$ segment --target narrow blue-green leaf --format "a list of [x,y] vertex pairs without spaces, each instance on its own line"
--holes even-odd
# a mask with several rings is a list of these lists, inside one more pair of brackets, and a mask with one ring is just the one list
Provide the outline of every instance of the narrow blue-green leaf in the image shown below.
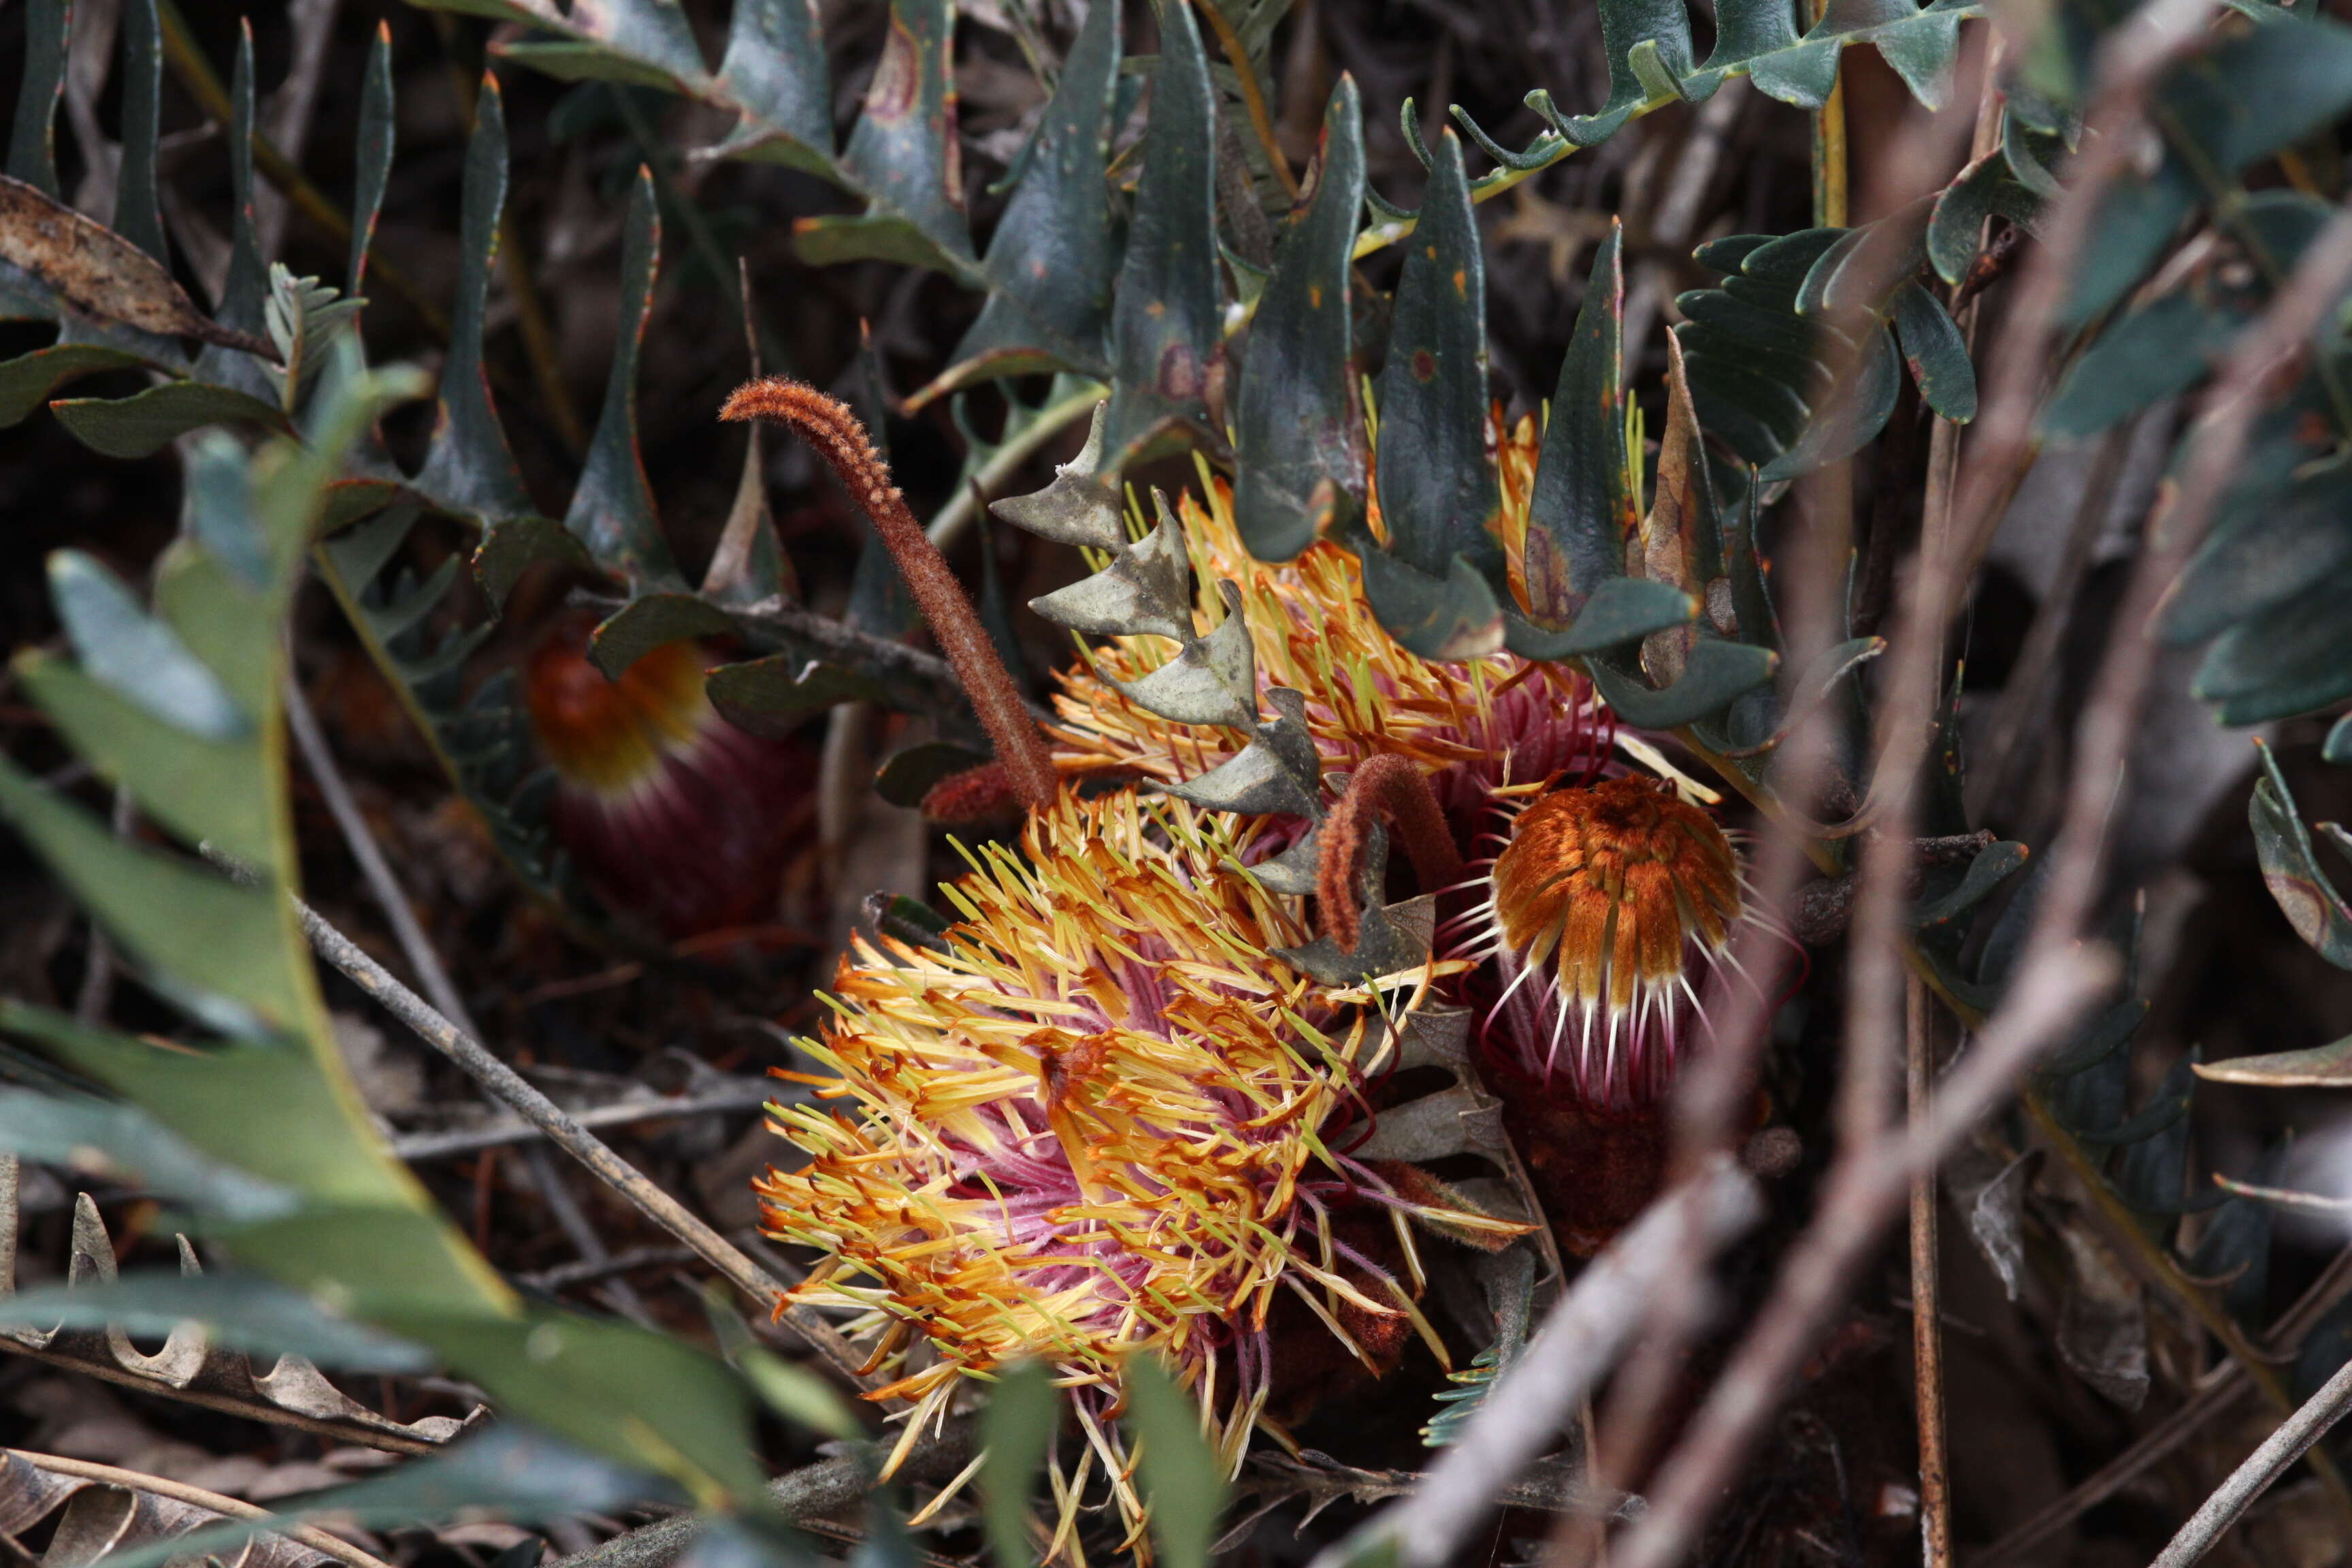
[[79,377],[108,370],[146,367],[149,363],[142,356],[118,349],[85,343],[59,343],[0,363],[0,428],[19,423],[62,385]]
[[2158,91],[2174,127],[2195,141],[2200,154],[2225,178],[2330,123],[2352,105],[2352,30],[2317,15],[2305,19],[2299,12],[2243,30],[2179,65]]
[[[132,1177],[152,1194],[204,1215],[239,1222],[289,1214],[299,1201],[291,1190],[257,1178],[199,1150],[135,1106],[91,1098],[71,1098],[0,1088],[0,1150],[30,1162],[68,1169],[86,1176]],[[13,1026],[13,1021],[0,1016],[0,1026]]]
[[2196,674],[2192,689],[2200,699],[2217,704],[2223,724],[2245,725],[2317,710],[2352,696],[2352,624],[2343,613],[2347,595],[2352,595],[2352,569],[2340,569],[2292,597],[2268,606],[2258,619],[2236,625],[2214,641]]
[[105,564],[79,551],[59,550],[48,558],[48,579],[56,608],[82,666],[92,678],[160,720],[207,739],[229,742],[251,733],[254,721],[225,688],[219,678],[193,654],[171,626],[149,613]]
[[1879,433],[1892,415],[1901,382],[1900,358],[1892,331],[1883,327],[1874,331],[1855,369],[1853,384],[1817,411],[1796,444],[1761,468],[1759,476],[1768,481],[1792,479],[1853,455]]
[[1691,34],[1685,0],[1599,0],[1603,51],[1609,64],[1610,95],[1598,113],[1569,118],[1560,129],[1577,146],[1593,146],[1614,133],[1635,110],[1655,96],[1633,68],[1631,57],[1637,45],[1653,43],[1657,67],[1668,77],[1678,79],[1692,73]]
[[370,50],[359,111],[357,170],[345,294],[355,298],[362,293],[366,266],[389,179],[396,137],[395,102],[388,23],[380,23]]
[[2075,262],[2066,301],[2057,323],[2061,328],[2079,327],[2132,290],[2168,246],[2196,203],[2196,184],[2177,158],[2168,158],[2151,177],[2130,172],[2119,176],[2104,195],[2097,216],[2086,232],[2083,251]]
[[719,74],[720,83],[746,113],[721,150],[736,154],[751,146],[790,141],[806,157],[829,164],[834,148],[827,58],[814,0],[740,0],[733,8],[729,41]]
[[1976,379],[1967,342],[1939,300],[1914,281],[1898,289],[1894,300],[1893,325],[1906,363],[1925,403],[1938,416],[1958,424],[1972,421],[1978,405]]
[[445,508],[488,525],[530,514],[532,508],[497,415],[483,359],[485,313],[508,176],[507,147],[501,93],[495,76],[485,73],[477,100],[478,121],[466,155],[460,216],[458,279],[449,347],[440,378],[438,419],[416,489]]
[[1039,1560],[1029,1533],[1032,1493],[1060,1418],[1060,1399],[1048,1367],[1041,1362],[1024,1362],[1002,1375],[981,1416],[981,1445],[984,1455],[979,1478],[986,1530],[996,1568],[1029,1568]]
[[849,667],[808,661],[795,655],[777,655],[719,667],[710,672],[706,688],[714,708],[733,725],[753,734],[776,735],[788,732],[814,713],[849,701],[876,701],[890,707],[900,706],[886,681]]
[[1114,474],[1144,444],[1174,422],[1205,423],[1202,400],[1212,357],[1220,346],[1221,318],[1213,180],[1215,99],[1191,6],[1177,5],[1161,13],[1162,44],[1156,71],[1133,221],[1112,307],[1112,356],[1117,388],[1107,414],[1102,471]]
[[965,276],[972,271],[972,255],[959,171],[952,57],[953,8],[949,0],[893,0],[888,33],[859,118],[841,158],[841,167],[858,187],[923,236],[944,258],[948,270]]
[[1572,623],[1594,594],[1624,573],[1625,545],[1638,523],[1633,479],[1627,455],[1622,329],[1623,288],[1621,226],[1614,219],[1594,258],[1573,333],[1550,404],[1530,499],[1524,570],[1529,613],[1540,623],[1556,626]]
[[58,419],[78,440],[102,455],[130,461],[151,457],[189,432],[224,423],[251,423],[278,433],[291,433],[281,406],[238,388],[193,380],[166,381],[127,397],[67,399],[50,405]]
[[724,612],[695,595],[657,591],[637,596],[593,631],[587,656],[609,679],[616,680],[644,655],[666,644],[696,638],[721,637],[733,633],[735,625]]
[[121,160],[110,227],[160,262],[169,265],[169,252],[161,218],[157,178],[157,161],[160,127],[160,89],[163,64],[157,0],[125,0],[121,16]]
[[1941,897],[1916,904],[1911,911],[1911,923],[1917,928],[1942,924],[1975,907],[2026,863],[2030,855],[2025,845],[2003,841],[1988,846],[1974,857],[1958,886]]
[[1390,344],[1376,394],[1381,428],[1377,455],[1377,488],[1390,552],[1397,562],[1432,579],[1446,574],[1458,556],[1486,576],[1498,574],[1502,551],[1489,526],[1500,502],[1497,481],[1485,447],[1488,400],[1483,260],[1458,139],[1449,128],[1434,148],[1431,178],[1393,300]]
[[1234,510],[1237,530],[1254,555],[1265,561],[1289,561],[1323,532],[1352,524],[1362,509],[1362,415],[1349,363],[1352,247],[1362,200],[1364,164],[1359,98],[1352,78],[1343,73],[1326,110],[1313,196],[1285,228],[1278,241],[1274,272],[1258,301],[1234,410],[1235,482]]
[[2107,327],[2071,369],[2041,416],[2040,426],[2045,437],[2079,438],[2097,434],[2139,410],[2190,386],[2206,374],[2248,318],[2242,310],[2210,303],[2188,291],[2168,295],[2137,309]]
[[301,1018],[307,977],[298,974],[289,959],[276,899],[263,889],[239,887],[202,865],[120,838],[87,811],[35,784],[12,767],[0,766],[0,816],[5,816],[124,948],[185,992],[224,997],[247,1019],[268,1027],[290,1028]]
[[638,447],[636,420],[636,368],[659,257],[660,231],[651,173],[641,165],[632,189],[624,228],[619,322],[603,408],[582,475],[564,522],[598,566],[638,592],[650,584],[677,583],[677,572],[658,521]]
[[209,843],[247,864],[267,864],[276,849],[269,796],[251,784],[262,763],[257,739],[249,733],[235,739],[212,738],[167,721],[67,660],[34,651],[20,655],[15,666],[19,681],[75,750],[101,776],[130,790],[142,810],[191,844]]
[[1120,55],[1119,6],[1091,8],[1065,61],[1058,84],[1034,136],[1024,170],[992,239],[983,269],[990,293],[981,313],[951,356],[950,368],[922,395],[926,399],[980,378],[1062,367],[1098,375],[1108,371],[1105,339],[1117,257],[1105,169]]
[[254,1275],[193,1275],[142,1270],[103,1284],[78,1287],[55,1285],[0,1300],[0,1326],[40,1329],[60,1326],[96,1330],[112,1327],[131,1334],[161,1338],[186,1321],[202,1322],[209,1341],[225,1348],[266,1355],[291,1354],[350,1372],[413,1374],[432,1371],[435,1358],[421,1348],[327,1313],[309,1296]]
[[7,174],[33,185],[54,199],[60,196],[55,157],[55,116],[67,69],[71,13],[70,0],[26,0],[23,26],[24,63],[8,153]]
[[1202,1431],[1200,1407],[1191,1394],[1178,1387],[1154,1358],[1139,1353],[1129,1359],[1125,1370],[1129,1432],[1139,1443],[1137,1463],[1159,1561],[1169,1568],[1208,1568],[1210,1550],[1226,1499],[1227,1487],[1223,1469]]
[[1537,626],[1506,606],[1506,645],[1521,658],[1548,662],[1603,651],[1689,622],[1700,608],[1689,595],[1669,584],[1621,575],[1603,581],[1568,629],[1555,632]]

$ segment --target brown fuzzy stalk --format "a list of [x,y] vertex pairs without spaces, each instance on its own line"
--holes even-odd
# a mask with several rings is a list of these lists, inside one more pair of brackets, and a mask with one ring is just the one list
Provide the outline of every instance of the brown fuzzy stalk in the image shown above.
[[1405,847],[1423,893],[1437,893],[1458,879],[1463,865],[1440,806],[1424,773],[1408,759],[1396,753],[1381,753],[1367,759],[1355,769],[1346,792],[1323,826],[1318,866],[1318,891],[1325,931],[1344,952],[1354,952],[1361,936],[1356,881],[1371,829],[1384,814]]
[[729,421],[757,419],[791,426],[826,461],[880,533],[984,728],[1014,795],[1029,809],[1045,809],[1057,797],[1058,779],[1048,746],[1012,677],[945,560],[914,517],[860,422],[845,405],[817,389],[787,377],[771,376],[746,383],[729,397],[719,416]]

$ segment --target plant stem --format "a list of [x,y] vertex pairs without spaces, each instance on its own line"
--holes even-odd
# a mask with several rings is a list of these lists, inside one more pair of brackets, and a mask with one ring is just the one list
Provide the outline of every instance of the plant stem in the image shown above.
[[[1910,1256],[1916,1420],[1918,1442],[1923,1568],[1949,1568],[1953,1561],[1945,1420],[1939,1276],[1937,1254],[1936,1175],[1931,1168],[1914,1175],[1910,1194]],[[1908,977],[1906,991],[1906,1074],[1910,1122],[1916,1129],[1927,1120],[1933,1076],[1932,1018],[1925,984],[1915,975]]]
[[779,375],[749,382],[730,396],[719,416],[725,420],[763,419],[793,427],[829,465],[875,526],[894,559],[989,736],[1018,798],[1030,809],[1045,809],[1058,797],[1059,783],[1049,746],[996,648],[940,551],[914,517],[860,422],[844,404],[804,384]]
[[1462,863],[1441,807],[1425,773],[1409,759],[1391,752],[1367,758],[1353,771],[1347,790],[1322,826],[1318,865],[1318,896],[1325,928],[1343,952],[1354,952],[1360,938],[1361,915],[1356,884],[1371,830],[1383,816],[1394,823],[1411,858],[1423,894],[1437,893],[1451,886],[1461,874]]

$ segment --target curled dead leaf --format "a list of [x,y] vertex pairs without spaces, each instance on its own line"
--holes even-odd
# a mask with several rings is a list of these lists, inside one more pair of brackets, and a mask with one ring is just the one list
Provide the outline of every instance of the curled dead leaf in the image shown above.
[[132,243],[20,180],[0,174],[0,258],[37,279],[76,310],[161,335],[194,338],[207,343],[246,351],[276,362],[278,355],[267,339],[218,324],[201,313],[163,266]]

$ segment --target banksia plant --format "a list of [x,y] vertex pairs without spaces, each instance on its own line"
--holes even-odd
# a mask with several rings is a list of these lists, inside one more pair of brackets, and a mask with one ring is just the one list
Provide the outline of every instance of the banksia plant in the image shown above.
[[814,752],[800,739],[755,737],[723,720],[707,698],[704,675],[712,657],[692,641],[667,643],[638,658],[613,680],[588,660],[583,625],[569,624],[548,635],[528,658],[521,689],[531,736],[555,780],[550,816],[555,839],[609,910],[674,940],[775,919],[788,861],[806,848],[814,819]]

